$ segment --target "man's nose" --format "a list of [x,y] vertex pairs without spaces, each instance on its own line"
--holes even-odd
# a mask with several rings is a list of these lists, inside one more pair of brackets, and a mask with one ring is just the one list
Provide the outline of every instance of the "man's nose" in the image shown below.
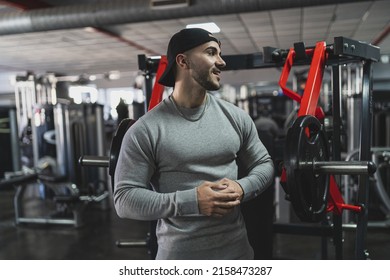
[[226,62],[223,60],[221,56],[219,56],[219,58],[217,62],[218,67],[222,68],[226,66]]

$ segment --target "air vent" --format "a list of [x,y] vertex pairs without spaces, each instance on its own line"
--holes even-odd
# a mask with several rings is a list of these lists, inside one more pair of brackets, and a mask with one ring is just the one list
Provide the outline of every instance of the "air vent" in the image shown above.
[[150,0],[150,5],[152,9],[168,9],[177,8],[186,7],[190,6],[190,0]]

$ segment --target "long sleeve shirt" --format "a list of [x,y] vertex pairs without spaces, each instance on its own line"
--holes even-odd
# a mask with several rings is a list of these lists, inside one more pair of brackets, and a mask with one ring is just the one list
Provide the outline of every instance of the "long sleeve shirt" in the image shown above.
[[[165,99],[157,106],[139,119],[127,132],[124,137],[115,173],[114,201],[116,210],[120,217],[142,220],[158,220],[156,231],[158,242],[157,259],[250,259],[254,255],[247,239],[244,221],[239,208],[221,218],[205,216],[199,213],[196,188],[204,181],[216,181],[226,178],[238,181],[244,192],[243,203],[257,196],[272,183],[274,169],[272,161],[266,149],[259,139],[255,125],[247,113],[233,104],[207,94],[207,102],[196,109],[177,108],[170,98]],[[238,163],[248,176],[238,179]],[[190,117],[197,121],[189,121]]]

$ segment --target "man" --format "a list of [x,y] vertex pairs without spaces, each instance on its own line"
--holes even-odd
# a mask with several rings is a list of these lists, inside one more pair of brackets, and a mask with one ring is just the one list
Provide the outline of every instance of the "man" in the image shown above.
[[[168,65],[159,82],[166,86],[173,87],[173,93],[157,106],[142,117],[129,129],[124,137],[115,174],[115,184],[114,199],[116,210],[120,217],[143,220],[158,220],[156,231],[158,242],[158,250],[156,259],[253,259],[253,251],[249,244],[239,205],[257,196],[273,181],[273,163],[267,151],[258,138],[257,131],[249,115],[234,105],[215,97],[206,91],[220,89],[221,70],[226,64],[221,57],[220,42],[210,33],[202,29],[184,29],[174,35],[169,42],[167,55]],[[246,171],[247,176],[238,179],[238,165]]]
[[117,106],[116,107],[117,115],[118,113],[117,124],[119,125],[123,119],[129,118],[129,114],[128,105],[126,104],[124,99],[120,98],[120,100]]

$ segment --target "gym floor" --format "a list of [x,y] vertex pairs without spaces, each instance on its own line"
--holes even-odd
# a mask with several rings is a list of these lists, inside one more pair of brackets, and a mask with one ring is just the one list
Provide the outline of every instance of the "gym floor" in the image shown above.
[[[33,224],[15,225],[13,203],[14,189],[0,191],[0,259],[5,260],[73,260],[77,259],[88,260],[146,260],[150,259],[147,248],[143,246],[139,247],[119,248],[115,243],[119,240],[128,240],[145,241],[147,235],[149,223],[118,218],[112,206],[107,209],[102,209],[96,205],[91,205],[86,208],[83,215],[85,224],[78,228],[68,225],[51,225]],[[321,245],[321,238],[317,236],[298,235],[275,233],[273,243],[273,259],[314,260],[321,259],[324,246]],[[390,227],[374,228],[368,227],[367,246],[370,258],[374,260],[390,260]],[[343,259],[354,259],[355,233],[352,229],[344,231]],[[334,248],[330,239],[327,242],[328,259],[334,259]],[[36,211],[36,205],[32,211]]]

